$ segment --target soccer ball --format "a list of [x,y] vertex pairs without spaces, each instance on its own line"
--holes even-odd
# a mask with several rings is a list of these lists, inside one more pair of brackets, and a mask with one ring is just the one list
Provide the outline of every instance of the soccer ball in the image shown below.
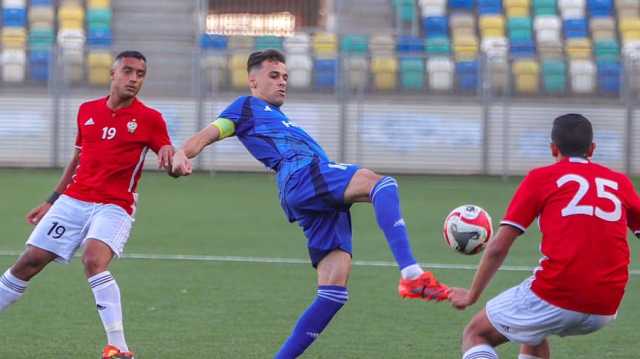
[[467,204],[456,208],[449,213],[444,222],[443,234],[444,239],[448,246],[462,254],[470,255],[478,253],[483,250],[487,242],[491,237],[493,231],[491,218],[487,211],[476,205]]

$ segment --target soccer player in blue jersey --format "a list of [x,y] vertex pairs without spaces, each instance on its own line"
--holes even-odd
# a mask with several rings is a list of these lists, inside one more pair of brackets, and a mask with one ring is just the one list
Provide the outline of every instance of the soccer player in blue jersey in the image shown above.
[[275,357],[279,359],[298,357],[319,335],[348,299],[347,281],[351,270],[352,234],[349,209],[352,203],[363,202],[372,203],[377,221],[400,268],[399,295],[405,298],[418,298],[426,301],[447,299],[448,288],[436,280],[432,273],[423,271],[412,254],[408,235],[401,212],[397,181],[392,177],[384,177],[356,165],[333,163],[316,141],[287,117],[280,108],[286,97],[288,76],[284,55],[274,49],[250,54],[247,66],[251,96],[241,96],[222,112],[214,122],[190,138],[174,156],[172,172],[174,176],[191,174],[191,159],[198,155],[207,145],[235,135],[254,157],[276,173],[280,202],[290,222],[298,222],[305,234],[311,263],[317,271],[317,296],[299,319],[292,332]]

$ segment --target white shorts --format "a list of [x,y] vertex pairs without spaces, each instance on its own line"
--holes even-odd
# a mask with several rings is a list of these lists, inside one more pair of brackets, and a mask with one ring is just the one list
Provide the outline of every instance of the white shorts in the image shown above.
[[49,251],[57,255],[56,262],[68,263],[78,249],[84,244],[87,239],[93,239],[101,241],[108,245],[116,256],[120,256],[129,237],[133,220],[121,207],[111,204],[103,204],[80,201],[63,194],[54,204],[37,225],[27,240],[27,244]]
[[530,290],[533,276],[515,287],[508,289],[488,302],[485,309],[489,320],[496,330],[513,342],[537,346],[547,337],[551,335],[565,336],[582,335],[597,331],[616,318],[616,315],[599,315],[589,314],[563,309],[546,302]]

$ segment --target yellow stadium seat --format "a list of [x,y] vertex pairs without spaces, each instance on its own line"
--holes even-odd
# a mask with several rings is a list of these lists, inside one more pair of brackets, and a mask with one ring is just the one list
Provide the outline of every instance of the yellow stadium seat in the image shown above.
[[87,3],[87,7],[90,8],[110,8],[111,6],[111,1],[109,0],[88,0]]
[[374,85],[377,90],[394,90],[397,86],[397,77],[398,63],[396,57],[375,57],[372,59],[371,68],[374,76]]
[[247,52],[251,51],[255,46],[255,38],[248,36],[229,36],[228,46],[229,50],[234,51],[241,50]]
[[4,27],[0,30],[2,34],[1,39],[2,48],[20,49],[24,49],[26,45],[26,41],[27,37],[25,28]]
[[315,54],[321,57],[335,57],[337,53],[337,42],[336,35],[332,33],[316,33],[313,37],[312,42]]
[[85,15],[84,10],[81,6],[75,5],[64,5],[59,8],[58,15],[58,20],[60,25],[60,29],[84,29],[84,17]]
[[578,39],[568,39],[566,42],[566,51],[568,56],[571,60],[580,59],[587,60],[591,58],[592,50],[592,45],[590,39],[584,38],[580,38]]
[[507,17],[526,17],[530,15],[530,0],[504,0],[503,5],[504,3],[505,12]]
[[89,69],[88,74],[88,82],[93,85],[105,85],[109,84],[110,80],[110,70],[113,60],[112,55],[108,52],[90,52],[87,61]]
[[515,87],[517,92],[529,94],[537,93],[539,90],[539,64],[533,60],[518,60],[514,62],[512,69],[515,79]]
[[248,85],[248,76],[246,68],[249,53],[238,53],[231,56],[231,60],[229,62],[229,69],[231,73],[231,84],[233,88],[238,89],[246,89]]
[[454,39],[453,48],[456,61],[473,60],[477,58],[478,50],[478,40],[474,37],[469,36],[467,37],[461,37]]
[[504,37],[504,17],[500,15],[489,15],[480,17],[480,31],[483,38],[492,37]]

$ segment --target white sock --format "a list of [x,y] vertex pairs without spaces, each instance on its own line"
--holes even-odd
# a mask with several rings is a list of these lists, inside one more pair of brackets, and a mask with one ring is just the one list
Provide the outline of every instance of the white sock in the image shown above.
[[519,354],[518,359],[543,359],[540,357],[534,356],[526,354]]
[[423,270],[418,263],[413,265],[410,265],[406,267],[401,270],[401,277],[404,279],[414,279],[420,277],[424,271]]
[[125,339],[124,334],[120,293],[119,287],[109,271],[106,271],[95,275],[88,279],[91,288],[95,299],[98,312],[103,324],[107,337],[108,343],[117,347],[122,351],[129,351]]
[[28,282],[27,282],[15,277],[11,272],[11,269],[8,269],[0,278],[0,312],[3,311],[10,305],[16,301],[21,298],[27,288]]
[[473,347],[466,351],[463,355],[463,359],[497,359],[499,358],[493,347],[485,344],[481,344],[483,345],[478,345]]

